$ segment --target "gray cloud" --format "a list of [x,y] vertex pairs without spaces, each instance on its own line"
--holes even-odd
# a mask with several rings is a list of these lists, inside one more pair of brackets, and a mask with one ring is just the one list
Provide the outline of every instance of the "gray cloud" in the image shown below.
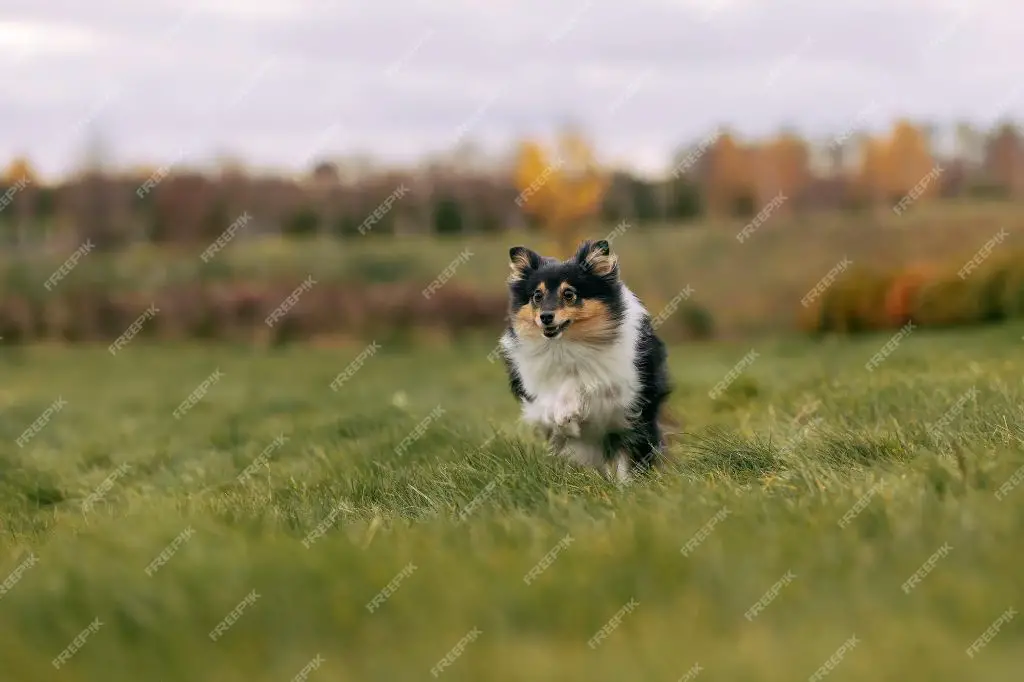
[[[616,3],[600,0],[560,4],[539,1],[404,0],[378,4],[336,0],[208,0],[187,5],[166,0],[143,3],[8,0],[0,14],[0,84],[6,95],[0,106],[0,154],[27,153],[46,173],[63,170],[76,160],[92,126],[103,132],[120,161],[163,163],[184,153],[195,160],[227,148],[256,163],[289,166],[307,162],[306,152],[322,138],[324,155],[366,151],[405,161],[446,146],[462,135],[501,150],[519,136],[544,132],[569,118],[583,122],[605,154],[650,168],[666,164],[672,151],[724,122],[747,134],[767,134],[787,123],[816,136],[842,131],[872,100],[880,106],[875,124],[901,113],[948,123],[965,116],[989,124],[1016,88],[1024,9],[1009,0],[979,0],[962,10],[919,0],[852,0],[829,4],[800,0],[769,4],[743,0],[653,0]],[[1021,112],[1021,100],[1011,100],[1009,111]],[[334,125],[337,132],[323,140],[323,132]]]

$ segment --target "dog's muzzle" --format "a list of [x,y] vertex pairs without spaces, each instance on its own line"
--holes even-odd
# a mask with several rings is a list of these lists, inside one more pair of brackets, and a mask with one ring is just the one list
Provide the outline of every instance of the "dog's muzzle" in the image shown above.
[[558,336],[568,327],[572,320],[568,320],[560,324],[543,325],[542,330],[543,335],[548,339],[552,339]]

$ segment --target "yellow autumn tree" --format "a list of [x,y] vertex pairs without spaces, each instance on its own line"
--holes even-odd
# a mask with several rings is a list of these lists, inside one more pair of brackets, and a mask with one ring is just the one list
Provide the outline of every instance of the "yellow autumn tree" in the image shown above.
[[857,178],[858,195],[862,198],[870,202],[881,201],[886,191],[886,180],[887,165],[886,156],[888,152],[888,146],[885,140],[872,137],[866,137],[863,142],[860,168]]
[[536,141],[530,140],[522,142],[519,148],[515,168],[515,183],[519,192],[516,202],[524,212],[537,218],[553,239],[554,246],[562,257],[567,257],[573,253],[580,238],[581,228],[586,221],[598,212],[609,181],[608,175],[599,167],[591,146],[583,135],[572,129],[567,129],[559,137],[555,146],[549,151]]
[[929,182],[925,179],[933,172],[935,165],[927,140],[923,132],[907,120],[901,120],[896,122],[889,138],[885,155],[884,180],[884,188],[888,197],[897,199],[904,196],[921,183],[922,196],[927,197],[934,196],[939,190],[939,182]]
[[5,185],[14,185],[19,184],[36,186],[38,183],[38,177],[34,169],[26,157],[17,157],[10,162],[4,173],[3,180]]
[[790,200],[799,195],[810,179],[809,154],[806,143],[796,135],[789,133],[785,133],[761,146],[760,162],[758,167],[759,176],[756,180],[756,202],[758,206],[767,204],[780,194],[786,198],[777,209],[786,212],[792,210],[793,204]]
[[30,227],[34,220],[34,208],[37,198],[39,178],[27,158],[20,156],[13,159],[8,165],[3,174],[1,192],[7,193],[15,217],[14,232],[14,237],[17,243],[25,243],[28,237]]

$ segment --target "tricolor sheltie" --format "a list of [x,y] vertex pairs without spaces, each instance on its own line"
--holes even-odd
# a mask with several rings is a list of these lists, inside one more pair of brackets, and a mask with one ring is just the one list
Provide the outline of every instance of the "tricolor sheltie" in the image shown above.
[[650,316],[636,296],[620,279],[618,263],[607,241],[584,242],[573,257],[565,261],[543,257],[523,246],[510,248],[509,305],[508,326],[499,343],[513,394],[521,402],[523,421],[535,426],[548,440],[554,452],[580,465],[596,467],[609,478],[628,481],[632,472],[642,472],[662,462],[664,443],[658,414],[671,390],[667,371],[665,346],[652,329]]

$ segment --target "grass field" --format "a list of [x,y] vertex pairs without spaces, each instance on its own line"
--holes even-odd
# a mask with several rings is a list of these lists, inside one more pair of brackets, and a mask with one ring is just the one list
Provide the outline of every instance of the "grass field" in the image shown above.
[[[873,372],[864,366],[889,340],[888,336],[838,342],[771,341],[672,348],[673,410],[686,421],[673,449],[673,469],[622,488],[545,456],[542,445],[520,430],[500,367],[487,361],[490,343],[415,350],[384,347],[359,357],[363,348],[256,350],[225,347],[146,347],[140,341],[113,358],[104,349],[0,348],[0,681],[15,682],[379,680],[594,681],[662,680],[1011,681],[1024,675],[1024,548],[1024,429],[1024,328],[1001,327],[939,336],[912,331]],[[707,395],[746,357],[742,370],[715,401]],[[191,408],[185,401],[205,384],[205,393]],[[22,433],[47,412],[39,432]],[[328,386],[349,367],[338,392]]]

